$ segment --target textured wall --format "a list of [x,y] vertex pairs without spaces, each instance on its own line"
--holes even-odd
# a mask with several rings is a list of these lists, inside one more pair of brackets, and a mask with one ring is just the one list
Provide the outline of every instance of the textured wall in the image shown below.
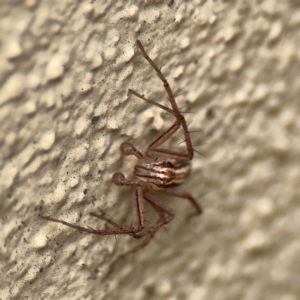
[[[2,1],[0,8],[0,85],[0,146],[0,174],[1,210],[0,252],[1,258],[0,299],[196,299],[266,299],[297,300],[300,294],[300,199],[299,179],[300,129],[299,113],[300,77],[300,3],[296,1],[195,1],[117,1],[113,0],[77,1]],[[131,247],[130,238],[123,236],[106,238],[82,233],[58,224],[39,219],[39,214],[47,215],[85,226],[104,228],[104,222],[90,218],[89,212],[105,212],[117,222],[129,226],[135,218],[134,189],[117,187],[111,183],[112,174],[120,170],[130,177],[136,158],[122,156],[118,148],[123,141],[131,142],[142,151],[174,120],[158,108],[150,106],[128,94],[129,87],[149,97],[167,103],[162,85],[134,43],[139,37],[149,54],[162,69],[176,93],[186,92],[178,98],[178,105],[191,113],[185,115],[192,130],[198,130],[191,135],[196,147],[206,158],[196,154],[191,175],[182,188],[191,192],[205,210],[204,214],[189,221],[187,217],[194,210],[187,202],[169,197],[162,197],[177,213],[175,220],[157,233],[156,239],[144,249],[120,261],[108,276],[109,266],[118,255]],[[179,134],[166,145],[172,146],[183,137]],[[100,118],[94,125],[91,121],[94,115]],[[149,212],[149,221],[154,222],[156,217]]]

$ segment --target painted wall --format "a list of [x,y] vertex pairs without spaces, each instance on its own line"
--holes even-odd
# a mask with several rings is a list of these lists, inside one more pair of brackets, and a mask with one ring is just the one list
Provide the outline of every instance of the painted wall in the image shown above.
[[[299,119],[300,71],[300,5],[290,1],[178,1],[44,1],[3,2],[0,6],[0,86],[0,188],[1,198],[0,215],[1,299],[219,299],[266,299],[297,300],[300,294],[300,242],[300,188],[300,123]],[[110,270],[111,263],[122,253],[132,247],[128,236],[109,237],[84,234],[62,225],[45,221],[38,215],[47,215],[84,226],[101,229],[109,227],[103,221],[90,217],[89,212],[104,213],[125,228],[136,222],[133,188],[117,187],[110,181],[114,172],[123,172],[129,179],[137,159],[121,155],[119,148],[122,142],[128,141],[142,151],[175,120],[158,108],[146,104],[128,93],[129,87],[150,98],[166,104],[167,100],[163,86],[136,46],[135,39],[140,39],[148,53],[162,69],[176,93],[184,93],[177,97],[178,106],[185,110],[195,148],[206,157],[195,154],[190,177],[181,188],[193,194],[204,209],[204,215],[188,219],[194,209],[186,201],[164,196],[158,196],[176,211],[176,217],[147,247],[123,259]],[[180,132],[164,146],[173,149],[183,138]],[[158,218],[150,209],[147,217],[149,226]]]

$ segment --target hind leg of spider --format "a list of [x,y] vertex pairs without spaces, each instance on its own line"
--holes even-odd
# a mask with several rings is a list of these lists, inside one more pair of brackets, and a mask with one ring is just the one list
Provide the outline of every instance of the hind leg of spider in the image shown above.
[[108,223],[114,226],[116,225],[118,228],[114,230],[98,230],[90,228],[88,228],[69,223],[63,220],[56,219],[49,216],[41,216],[43,219],[54,222],[63,224],[63,225],[79,230],[79,231],[97,235],[114,235],[127,234],[136,236],[136,232],[137,233],[141,232],[144,229],[145,225],[145,217],[143,197],[143,193],[142,188],[138,186],[136,190],[136,211],[138,218],[138,226],[137,226],[133,228],[125,229],[121,228],[114,222],[110,220],[105,218],[106,219],[105,221],[109,220],[109,222]]

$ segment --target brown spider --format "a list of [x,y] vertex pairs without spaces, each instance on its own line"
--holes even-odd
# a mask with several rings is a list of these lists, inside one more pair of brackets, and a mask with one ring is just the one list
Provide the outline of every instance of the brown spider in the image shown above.
[[[147,98],[133,90],[129,89],[132,94],[141,99],[166,111],[174,116],[176,120],[172,126],[148,146],[144,155],[140,152],[131,144],[127,142],[121,144],[121,152],[125,155],[135,155],[141,162],[133,168],[136,179],[131,181],[127,180],[122,173],[114,173],[112,180],[116,185],[123,186],[136,186],[136,193],[135,197],[136,205],[136,211],[138,219],[138,226],[126,229],[121,227],[110,219],[95,213],[89,213],[93,216],[103,220],[117,229],[99,230],[83,227],[47,216],[41,218],[46,220],[59,223],[76,229],[83,232],[99,235],[112,235],[127,234],[134,238],[139,239],[148,236],[143,243],[125,253],[126,254],[133,252],[147,245],[158,229],[171,221],[176,213],[173,210],[158,199],[152,194],[151,190],[160,190],[165,193],[181,198],[187,199],[194,207],[198,214],[202,214],[202,210],[195,200],[189,193],[173,191],[172,187],[179,185],[185,180],[189,173],[189,163],[193,158],[194,153],[187,125],[184,117],[180,112],[176,103],[174,95],[170,87],[168,82],[160,70],[147,54],[141,42],[137,39],[137,45],[141,51],[144,57],[154,69],[161,80],[167,93],[172,108],[167,107]],[[160,146],[170,138],[180,127],[182,127],[187,148],[187,153],[181,153],[176,151],[160,148]],[[144,200],[148,201],[159,215],[157,222],[149,228],[145,228],[145,221]]]

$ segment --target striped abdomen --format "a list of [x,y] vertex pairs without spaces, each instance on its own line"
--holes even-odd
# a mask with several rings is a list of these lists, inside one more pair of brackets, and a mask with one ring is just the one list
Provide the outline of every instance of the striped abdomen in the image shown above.
[[186,162],[178,162],[174,163],[170,162],[157,162],[152,163],[147,163],[136,165],[134,169],[134,175],[138,177],[142,181],[149,183],[153,187],[160,188],[164,188],[170,186],[175,186],[181,184],[185,179],[188,175],[190,170],[189,164]]

